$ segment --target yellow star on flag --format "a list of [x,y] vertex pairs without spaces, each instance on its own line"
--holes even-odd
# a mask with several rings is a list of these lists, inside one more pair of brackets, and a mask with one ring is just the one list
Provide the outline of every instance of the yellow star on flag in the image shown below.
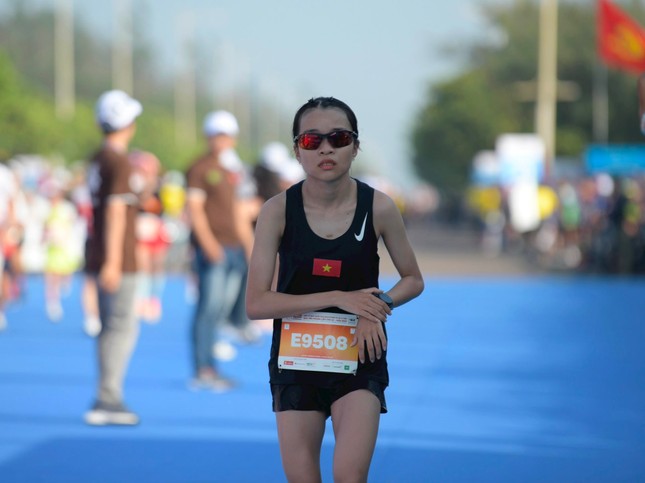
[[336,260],[322,259],[316,258],[313,260],[312,275],[316,276],[333,277],[337,278],[341,276],[341,270],[342,260]]

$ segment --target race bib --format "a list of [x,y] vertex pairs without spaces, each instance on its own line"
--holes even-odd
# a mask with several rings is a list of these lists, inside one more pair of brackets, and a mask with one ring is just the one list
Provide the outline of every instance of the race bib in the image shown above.
[[296,316],[283,318],[278,358],[278,368],[283,369],[300,370],[355,374],[358,366],[358,346],[350,347],[355,333],[358,320],[357,316],[353,314],[342,314],[323,312],[310,312]]

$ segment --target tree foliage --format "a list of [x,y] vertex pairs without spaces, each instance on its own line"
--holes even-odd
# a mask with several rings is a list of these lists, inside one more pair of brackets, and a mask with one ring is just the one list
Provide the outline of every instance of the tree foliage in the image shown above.
[[[421,176],[441,189],[450,191],[463,190],[468,184],[473,156],[480,150],[493,149],[497,136],[505,132],[534,132],[535,103],[518,97],[519,83],[524,82],[525,87],[536,80],[539,36],[539,1],[518,0],[510,3],[482,7],[482,14],[496,35],[488,40],[478,39],[458,50],[466,60],[464,69],[449,80],[430,86],[424,104],[417,114],[411,141],[414,165]],[[588,144],[594,142],[593,116],[594,72],[600,64],[596,56],[596,21],[595,2],[568,1],[560,0],[558,31],[558,76],[560,80],[574,83],[580,93],[577,99],[557,102],[556,156],[579,157]],[[608,142],[627,143],[640,142],[642,138],[638,126],[634,75],[608,68],[609,124]],[[636,1],[623,6],[636,20],[645,18],[645,8]]]
[[51,98],[25,81],[7,55],[0,50],[0,114],[0,159],[7,159],[17,154],[29,154],[36,153],[50,157],[63,158],[64,161],[71,162],[84,159],[101,140],[95,124],[92,106],[86,103],[78,103],[74,120],[64,121],[57,119]]
[[[17,154],[34,153],[60,158],[68,163],[86,158],[101,140],[94,121],[93,107],[99,95],[112,87],[112,51],[111,40],[88,28],[81,17],[74,18],[74,52],[76,105],[74,119],[67,121],[55,117],[55,13],[49,8],[38,8],[31,0],[4,0],[7,4],[0,19],[0,96],[0,128],[0,160]],[[137,124],[139,128],[132,147],[155,152],[165,168],[184,169],[203,147],[198,131],[194,137],[177,135],[177,119],[175,114],[176,84],[175,73],[165,71],[157,63],[156,51],[146,41],[147,24],[152,6],[139,4],[134,12],[133,45],[133,96],[142,102],[144,111]],[[284,124],[283,113],[273,104],[273,100],[254,96],[249,86],[240,85],[235,92],[226,94],[235,98],[235,104],[241,106],[254,104],[254,114],[238,113],[243,129],[238,149],[244,160],[254,161],[259,146],[273,140],[271,132],[261,133],[253,127],[279,118]],[[213,62],[212,46],[206,46],[209,61],[196,44],[193,54],[199,67],[195,73],[195,125],[199,131],[200,120],[211,109],[226,106],[215,106],[208,62]]]
[[[55,59],[54,50],[55,16],[52,10],[29,8],[29,2],[22,0],[12,0],[10,10],[0,20],[0,159],[6,159],[18,154],[34,153],[59,158],[68,163],[86,159],[100,142],[100,134],[94,119],[94,104],[101,93],[111,88],[111,48],[108,41],[87,29],[80,18],[75,19],[74,43],[76,104],[74,118],[68,121],[57,119],[55,111]],[[144,105],[144,112],[138,121],[138,131],[132,146],[155,152],[166,168],[183,169],[201,147],[199,139],[179,141],[175,135],[174,96],[172,80],[161,74],[152,50],[144,41],[145,28],[135,28],[134,49],[134,95]],[[210,103],[205,100],[203,92],[196,92],[200,114]],[[134,21],[140,25],[142,12],[138,12]]]

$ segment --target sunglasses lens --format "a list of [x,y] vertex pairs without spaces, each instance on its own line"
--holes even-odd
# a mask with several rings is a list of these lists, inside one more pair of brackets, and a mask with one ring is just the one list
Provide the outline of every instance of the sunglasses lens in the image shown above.
[[333,147],[338,148],[348,146],[353,140],[353,134],[349,131],[338,131],[331,133],[328,137],[330,143]]
[[299,138],[299,147],[306,150],[313,150],[318,148],[322,142],[323,136],[313,133],[303,133]]
[[354,134],[350,131],[342,130],[340,131],[335,131],[329,134],[305,133],[301,134],[298,138],[298,146],[302,149],[309,150],[313,150],[317,149],[325,138],[329,141],[330,145],[335,148],[339,148],[347,146],[352,143],[354,139]]

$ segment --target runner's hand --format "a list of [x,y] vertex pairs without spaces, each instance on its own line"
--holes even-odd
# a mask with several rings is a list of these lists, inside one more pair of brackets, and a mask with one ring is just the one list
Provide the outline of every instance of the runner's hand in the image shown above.
[[225,258],[225,251],[221,245],[217,244],[218,245],[211,246],[207,249],[204,250],[207,258],[209,262],[214,264],[223,262]]
[[380,322],[376,324],[359,317],[355,335],[351,344],[352,347],[358,344],[358,355],[360,363],[365,363],[366,359],[366,349],[370,362],[374,362],[382,357],[383,352],[387,350],[387,342],[383,326]]
[[107,292],[112,293],[116,291],[120,286],[122,273],[120,267],[116,265],[110,264],[105,264],[102,268],[99,274],[99,283],[102,288]]
[[358,345],[359,359],[362,364],[366,361],[366,351],[371,362],[381,358],[383,353],[387,348],[387,342],[382,324],[387,320],[387,316],[391,314],[391,310],[385,302],[374,296],[375,293],[382,293],[383,291],[375,287],[348,292],[340,292],[337,306],[342,309],[359,317],[355,336],[350,346]]
[[391,310],[385,302],[374,296],[375,293],[382,293],[383,291],[375,287],[355,291],[345,292],[340,292],[339,299],[336,306],[350,313],[357,315],[361,319],[365,319],[374,323],[379,324],[387,320],[387,316],[391,314]]

